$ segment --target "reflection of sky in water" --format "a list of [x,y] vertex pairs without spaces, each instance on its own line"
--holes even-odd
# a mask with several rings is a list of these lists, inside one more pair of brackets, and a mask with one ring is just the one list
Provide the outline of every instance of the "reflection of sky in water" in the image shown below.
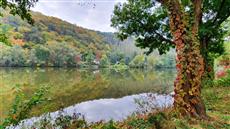
[[[138,107],[139,106],[135,103],[135,99],[141,99],[146,98],[149,96],[146,94],[138,94],[140,95],[135,95],[127,96],[117,99],[102,99],[90,101],[83,102],[63,109],[64,113],[66,113],[66,115],[71,115],[71,116],[75,113],[80,113],[85,116],[85,119],[89,122],[94,122],[98,121],[103,120],[107,121],[111,119],[116,120],[121,120],[126,118],[126,117],[131,115],[132,113],[137,111]],[[172,104],[173,100],[171,96],[167,95],[161,95],[153,94],[154,97],[155,95],[154,104],[160,106],[160,107],[164,106],[168,106]],[[23,125],[30,125],[42,118],[40,117],[33,117],[33,118],[25,120]],[[51,118],[54,119],[59,115],[59,111],[54,112],[50,113]]]
[[44,85],[49,87],[49,93],[45,96],[51,100],[46,102],[45,103],[34,108],[32,110],[30,117],[37,116],[44,114],[44,112],[51,112],[59,110],[63,107],[68,107],[75,104],[92,100],[104,98],[120,98],[124,96],[145,93],[149,92],[158,93],[169,93],[173,91],[173,81],[175,77],[175,70],[150,70],[134,69],[130,69],[126,71],[119,72],[109,69],[102,69],[93,71],[86,69],[81,69],[67,68],[69,69],[61,68],[47,68],[43,69],[19,68],[13,69],[15,68],[0,68],[0,74],[4,75],[0,80],[1,84],[2,84],[0,92],[0,117],[5,118],[9,109],[14,101],[16,94],[12,88],[18,83],[23,93],[29,97],[33,95],[39,87]]

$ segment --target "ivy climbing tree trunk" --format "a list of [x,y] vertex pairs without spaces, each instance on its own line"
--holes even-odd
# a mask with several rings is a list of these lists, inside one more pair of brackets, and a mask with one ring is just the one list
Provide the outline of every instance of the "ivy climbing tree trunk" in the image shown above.
[[198,29],[201,18],[201,8],[202,0],[193,0],[193,9],[192,13],[188,13],[184,11],[184,9],[179,0],[162,0],[163,4],[167,7],[168,11],[169,11],[170,25],[171,32],[174,38],[174,42],[176,45],[176,51],[177,55],[176,60],[177,75],[176,79],[174,83],[174,93],[175,91],[174,100],[174,105],[175,109],[179,111],[182,116],[187,116],[199,118],[203,119],[207,118],[205,107],[201,98],[201,81],[202,75],[204,71],[204,61],[200,51],[200,43],[198,35]]

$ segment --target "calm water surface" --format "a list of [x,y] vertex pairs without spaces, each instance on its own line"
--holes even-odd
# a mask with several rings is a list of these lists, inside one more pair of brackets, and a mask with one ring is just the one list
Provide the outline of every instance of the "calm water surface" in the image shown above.
[[[108,119],[112,118],[118,120],[134,111],[136,107],[134,103],[134,98],[144,94],[142,93],[167,94],[173,92],[173,81],[175,77],[176,71],[171,69],[151,70],[145,70],[131,69],[126,71],[120,72],[113,70],[105,69],[95,70],[68,68],[47,68],[43,69],[19,68],[0,68],[0,117],[4,118],[13,102],[16,94],[14,86],[18,85],[28,97],[32,95],[35,90],[44,85],[49,86],[49,94],[47,94],[49,101],[33,109],[30,116],[37,116],[49,112],[54,112],[64,108],[68,112],[79,112],[85,115],[89,121],[94,121],[97,119]],[[163,96],[164,100],[170,101],[170,99]],[[161,97],[158,100],[163,101]]]

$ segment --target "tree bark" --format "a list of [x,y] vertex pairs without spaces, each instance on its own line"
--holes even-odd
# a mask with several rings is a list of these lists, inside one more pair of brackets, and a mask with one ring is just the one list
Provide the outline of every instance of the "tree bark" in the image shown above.
[[165,4],[169,11],[170,26],[171,32],[174,38],[174,42],[176,45],[176,51],[177,55],[176,60],[177,75],[176,79],[174,83],[174,93],[175,91],[174,100],[174,108],[183,116],[187,116],[205,119],[207,118],[205,107],[201,98],[201,81],[202,75],[204,71],[204,61],[202,56],[200,52],[200,44],[198,34],[198,29],[200,21],[201,13],[201,6],[202,0],[193,0],[193,4],[194,8],[192,16],[184,12],[179,0],[163,0],[164,4]]
[[211,80],[211,81],[214,80],[214,75],[215,77],[214,70],[214,59],[208,55],[208,45],[209,39],[207,37],[203,37],[203,39],[201,39],[201,48],[202,54],[204,58],[204,73],[202,79],[205,82]]

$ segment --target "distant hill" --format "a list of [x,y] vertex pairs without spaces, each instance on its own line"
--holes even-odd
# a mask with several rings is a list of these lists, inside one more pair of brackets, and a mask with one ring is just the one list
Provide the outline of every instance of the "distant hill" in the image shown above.
[[[33,26],[24,21],[18,16],[13,16],[8,14],[7,11],[2,10],[0,11],[4,13],[4,17],[0,17],[0,22],[2,23],[0,26],[0,34],[6,34],[7,38],[7,41],[1,41],[7,44],[13,46],[17,45],[23,48],[26,52],[26,60],[31,55],[33,51],[40,51],[36,53],[40,58],[39,53],[42,57],[45,54],[44,51],[48,51],[49,55],[53,53],[58,53],[58,49],[60,52],[65,51],[60,49],[66,48],[65,49],[68,59],[70,54],[72,59],[77,55],[86,55],[91,52],[92,52],[94,56],[98,56],[99,58],[104,54],[109,53],[107,52],[115,49],[126,54],[131,54],[135,52],[142,52],[139,48],[135,47],[134,39],[130,38],[124,41],[120,41],[115,35],[114,33],[96,31],[84,28],[60,19],[55,17],[43,15],[42,13],[36,12],[32,12],[32,16],[35,22]],[[54,55],[52,60],[57,60],[55,59],[60,58],[59,55]],[[3,58],[9,55],[2,55]],[[10,61],[6,60],[3,64]],[[6,53],[9,53],[9,50],[6,50]],[[43,57],[42,60],[46,60]],[[67,58],[66,56],[62,58]]]
[[[10,15],[5,10],[0,10],[3,13],[4,17],[0,17],[0,43],[1,52],[0,55],[0,66],[72,66],[81,65],[81,66],[94,64],[95,62],[97,65],[103,56],[102,62],[106,63],[109,62],[113,64],[120,61],[127,64],[137,55],[142,55],[141,59],[142,59],[144,50],[141,49],[135,46],[135,40],[131,37],[123,41],[119,40],[114,33],[108,32],[104,32],[96,31],[84,28],[60,19],[55,17],[43,15],[42,13],[36,12],[31,12],[32,16],[35,21],[34,25],[31,25],[24,21],[19,17]],[[151,58],[159,58],[159,55],[157,51],[154,51]],[[137,56],[137,61],[139,58]],[[7,36],[5,37],[1,37],[2,36]]]
[[[97,50],[102,51],[106,50],[108,46],[106,46],[107,44],[102,35],[98,34],[98,32],[83,28],[54,17],[46,16],[40,13],[36,12],[32,12],[33,19],[35,20],[35,24],[32,26],[27,23],[16,16],[9,15],[6,13],[4,14],[4,18],[1,18],[1,23],[3,23],[3,25],[1,25],[1,30],[6,32],[5,33],[11,34],[9,36],[11,43],[15,44],[24,45],[28,47],[30,47],[36,44],[49,44],[53,42],[66,42],[71,46],[80,52],[82,52],[89,49],[89,48],[95,51]],[[21,43],[18,42],[23,42]]]
[[[103,51],[108,49],[108,45],[119,46],[126,44],[127,45],[131,45],[135,47],[134,43],[134,39],[130,38],[124,41],[119,40],[114,33],[110,32],[103,32],[91,30],[84,28],[60,19],[55,17],[43,15],[42,13],[36,12],[32,12],[33,19],[35,20],[35,24],[32,26],[27,23],[19,18],[20,17],[10,15],[5,11],[4,18],[0,18],[0,20],[3,25],[1,25],[1,29],[9,33],[14,34],[10,36],[11,42],[14,44],[25,45],[29,48],[35,44],[48,44],[55,41],[60,42],[68,42],[69,45],[75,48],[80,52],[91,49],[95,51]],[[137,48],[137,51],[141,50]]]
[[110,43],[108,44],[112,45],[112,48],[122,52],[126,54],[126,55],[130,55],[134,53],[139,54],[143,54],[145,50],[139,48],[135,46],[135,39],[131,37],[130,37],[127,39],[123,41],[122,41],[117,38],[115,33],[109,32],[97,32],[103,37],[104,41]]

